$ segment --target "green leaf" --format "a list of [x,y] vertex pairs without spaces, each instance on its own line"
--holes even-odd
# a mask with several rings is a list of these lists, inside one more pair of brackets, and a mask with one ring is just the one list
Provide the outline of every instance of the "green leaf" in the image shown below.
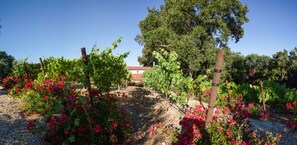
[[70,116],[74,115],[72,114],[77,110],[75,109],[70,112]]
[[82,96],[79,97],[79,98],[82,104],[85,105],[87,102],[86,98]]
[[74,125],[77,126],[79,126],[80,122],[80,119],[78,118],[77,117],[74,121]]
[[69,140],[72,144],[73,143],[75,142],[75,138],[72,134],[69,138]]

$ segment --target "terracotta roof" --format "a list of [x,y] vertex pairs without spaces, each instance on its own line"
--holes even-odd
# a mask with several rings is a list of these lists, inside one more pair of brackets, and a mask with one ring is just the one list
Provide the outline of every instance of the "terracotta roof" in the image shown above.
[[151,67],[135,66],[127,66],[128,70],[144,70],[151,69]]
[[134,81],[138,81],[142,82],[142,74],[132,74],[132,79],[130,80]]

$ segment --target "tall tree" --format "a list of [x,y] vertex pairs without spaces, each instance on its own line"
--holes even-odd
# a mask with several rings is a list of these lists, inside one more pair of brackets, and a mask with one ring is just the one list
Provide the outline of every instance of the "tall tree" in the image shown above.
[[15,60],[15,58],[13,56],[9,55],[4,51],[0,51],[0,81],[5,77],[8,75],[12,72],[13,64]]
[[137,41],[144,46],[142,56],[138,59],[141,64],[145,65],[152,66],[155,59],[152,54],[153,51],[158,51],[159,53],[162,48],[168,51],[175,51],[178,53],[182,66],[183,70],[191,74],[196,72],[206,74],[209,70],[211,65],[214,61],[216,47],[227,47],[227,43],[231,38],[237,42],[244,36],[244,30],[241,26],[248,21],[246,14],[248,10],[247,6],[243,5],[239,0],[165,0],[165,4],[158,9],[154,8],[148,10],[148,14],[146,18],[140,22],[139,26],[141,31],[140,35],[136,36],[136,41]]
[[279,80],[277,81],[284,82],[287,78],[287,74],[289,67],[289,55],[287,50],[283,50],[283,51],[278,52],[272,56],[273,63],[273,67],[272,72],[274,72],[274,76]]
[[289,63],[290,65],[289,64],[288,75],[287,84],[288,86],[297,88],[297,47],[294,48],[294,49],[289,52]]

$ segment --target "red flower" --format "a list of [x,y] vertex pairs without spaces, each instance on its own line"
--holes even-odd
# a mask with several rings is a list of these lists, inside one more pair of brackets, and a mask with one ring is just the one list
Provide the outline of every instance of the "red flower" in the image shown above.
[[37,125],[32,122],[28,122],[27,125],[27,129],[30,129],[35,127]]
[[125,124],[126,127],[129,127],[130,125],[127,121]]
[[48,95],[47,97],[46,95],[44,98],[45,101],[48,101],[49,99]]
[[98,123],[93,130],[95,133],[100,133],[101,131],[101,127]]
[[50,123],[50,127],[52,131],[55,131],[56,129],[56,127],[54,123]]
[[232,135],[232,131],[228,130],[226,132],[227,136],[228,136]]
[[69,135],[69,131],[68,130],[64,130],[64,135],[67,135],[65,136]]
[[108,129],[107,132],[111,134],[113,131],[113,129]]
[[24,113],[25,118],[26,117],[30,116],[30,114],[28,113]]
[[231,139],[231,142],[236,145],[238,144],[238,141],[234,139]]
[[292,109],[293,110],[294,109],[291,103],[289,102],[286,103],[286,108],[287,110],[291,110]]
[[117,128],[117,124],[116,123],[112,123],[112,126],[115,128]]
[[231,118],[229,125],[230,126],[232,126],[236,124],[236,121],[232,119]]

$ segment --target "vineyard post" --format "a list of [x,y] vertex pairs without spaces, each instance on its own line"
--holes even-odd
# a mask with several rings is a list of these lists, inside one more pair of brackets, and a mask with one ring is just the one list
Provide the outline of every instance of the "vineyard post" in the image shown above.
[[206,122],[206,127],[210,127],[209,126],[212,121],[215,105],[215,100],[216,102],[217,95],[220,79],[222,68],[223,61],[224,57],[224,49],[218,49],[218,51],[216,61],[214,75],[213,79],[211,95],[208,108]]
[[[89,92],[90,102],[93,107],[93,97],[91,91],[91,85],[89,71],[88,69],[85,73],[86,73],[87,86],[88,94]],[[86,54],[86,51],[84,47],[82,49],[81,47],[82,58],[85,65],[88,66],[88,62]]]
[[29,73],[27,69],[26,62],[23,63],[24,67],[28,80],[30,79]]
[[39,59],[41,68],[43,75],[45,75],[45,72],[43,62],[41,56]]
[[265,98],[263,87],[263,84],[261,79],[260,81],[261,93],[262,97],[263,109],[265,111],[266,111]]

